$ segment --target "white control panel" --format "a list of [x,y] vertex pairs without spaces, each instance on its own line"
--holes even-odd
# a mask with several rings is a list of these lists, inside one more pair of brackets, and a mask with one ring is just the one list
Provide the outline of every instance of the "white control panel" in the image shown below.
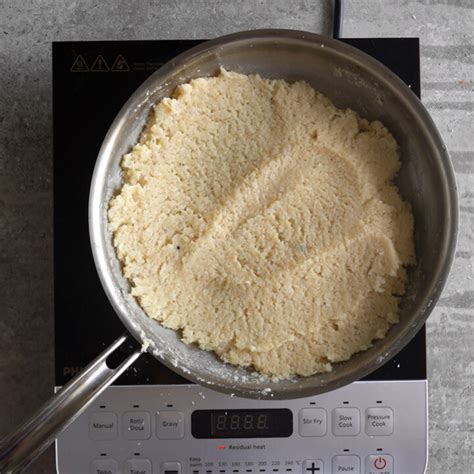
[[150,386],[116,386],[108,388],[56,441],[57,471],[62,474],[334,474],[423,474],[427,461],[427,381],[404,381],[378,382],[358,382],[323,395],[295,400],[251,400],[228,396],[194,385]]

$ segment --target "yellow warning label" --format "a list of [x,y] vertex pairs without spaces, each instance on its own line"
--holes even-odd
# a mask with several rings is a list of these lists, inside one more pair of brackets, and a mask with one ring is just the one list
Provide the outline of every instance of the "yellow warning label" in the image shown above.
[[85,72],[89,71],[89,69],[82,55],[78,55],[75,59],[70,69],[71,72]]
[[118,72],[125,72],[130,71],[130,69],[123,55],[119,54],[115,60],[112,66],[111,71]]
[[109,67],[106,62],[102,55],[98,55],[93,64],[92,65],[90,70],[93,72],[106,72],[110,70]]

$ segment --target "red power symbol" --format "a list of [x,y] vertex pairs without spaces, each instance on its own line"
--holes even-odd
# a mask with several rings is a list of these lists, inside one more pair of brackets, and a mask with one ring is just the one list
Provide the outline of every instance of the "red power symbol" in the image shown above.
[[375,468],[379,470],[381,470],[385,468],[387,464],[387,463],[386,459],[382,457],[379,457],[375,459],[374,464]]

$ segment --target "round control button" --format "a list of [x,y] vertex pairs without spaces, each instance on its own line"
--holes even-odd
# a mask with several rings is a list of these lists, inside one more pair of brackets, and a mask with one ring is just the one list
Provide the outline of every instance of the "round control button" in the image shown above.
[[366,467],[365,474],[393,474],[394,472],[393,458],[390,454],[384,453],[379,453],[377,454],[372,454],[366,457],[365,467]]
[[380,456],[381,457],[377,457],[374,461],[374,466],[375,468],[380,470],[385,468],[387,464],[387,463],[386,459],[384,457]]

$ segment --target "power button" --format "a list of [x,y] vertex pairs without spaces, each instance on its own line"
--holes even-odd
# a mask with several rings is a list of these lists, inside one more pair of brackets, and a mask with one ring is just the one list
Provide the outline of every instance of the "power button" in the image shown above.
[[366,474],[394,474],[393,463],[393,459],[391,455],[387,454],[375,454],[367,456],[365,464],[366,464]]

